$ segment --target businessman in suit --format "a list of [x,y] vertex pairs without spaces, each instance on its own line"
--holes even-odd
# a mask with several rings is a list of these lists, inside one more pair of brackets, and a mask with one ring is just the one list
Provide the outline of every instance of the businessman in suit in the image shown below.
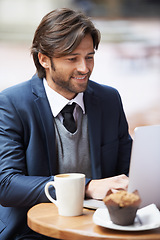
[[[132,141],[128,131],[128,127],[119,93],[111,87],[101,85],[89,80],[94,64],[94,56],[100,42],[100,34],[91,21],[84,14],[68,9],[57,9],[46,15],[42,20],[35,33],[31,50],[37,71],[32,79],[2,91],[0,95],[0,201],[0,240],[41,239],[50,239],[32,231],[27,227],[26,216],[28,209],[36,204],[43,202],[48,202],[44,192],[45,183],[54,179],[55,174],[68,172],[83,172],[86,176],[86,198],[103,199],[109,190],[116,191],[120,189],[127,189],[128,183],[128,174]],[[73,115],[70,119],[71,129],[65,123],[65,117],[63,113],[66,105],[72,108]],[[51,194],[55,199],[55,191],[51,188]]]

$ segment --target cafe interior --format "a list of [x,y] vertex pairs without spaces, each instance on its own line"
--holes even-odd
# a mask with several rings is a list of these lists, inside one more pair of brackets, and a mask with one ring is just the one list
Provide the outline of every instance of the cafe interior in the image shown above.
[[[160,0],[34,0],[30,1],[22,0],[0,0],[0,74],[1,78],[0,85],[0,91],[6,88],[29,79],[35,74],[35,67],[30,52],[30,48],[34,32],[42,17],[47,13],[55,8],[68,7],[81,10],[92,19],[95,25],[101,31],[101,42],[98,50],[95,55],[95,66],[91,78],[93,81],[111,86],[117,89],[121,96],[124,109],[128,121],[130,134],[134,137],[134,129],[139,126],[160,125]],[[50,204],[48,208],[37,206],[28,213],[28,225],[37,232],[41,229],[49,236],[56,234],[57,238],[70,239],[146,239],[160,239],[160,230],[148,233],[144,232],[127,232],[111,231],[107,232],[105,228],[99,228],[93,224],[92,217],[93,213],[88,210],[84,210],[83,219],[84,225],[78,216],[76,219],[62,218],[57,214],[57,209]],[[56,222],[49,222],[53,216]],[[57,227],[53,231],[53,223]],[[49,216],[48,220],[44,217]],[[67,224],[68,229],[64,228]],[[54,214],[51,213],[54,209]]]
[[[35,68],[30,53],[30,47],[34,31],[40,20],[45,14],[55,8],[62,7],[70,7],[81,10],[91,17],[97,27],[101,32],[101,43],[95,57],[95,66],[92,74],[91,79],[97,82],[115,87],[119,92],[121,96],[125,112],[128,120],[130,133],[132,136],[134,133],[134,129],[139,126],[160,124],[160,37],[160,1],[156,0],[76,0],[63,0],[59,1],[55,0],[34,0],[30,1],[20,0],[0,0],[0,50],[1,54],[0,63],[0,73],[2,81],[0,83],[0,90],[28,79],[35,73]],[[6,61],[10,67],[10,71],[6,71],[8,67]]]

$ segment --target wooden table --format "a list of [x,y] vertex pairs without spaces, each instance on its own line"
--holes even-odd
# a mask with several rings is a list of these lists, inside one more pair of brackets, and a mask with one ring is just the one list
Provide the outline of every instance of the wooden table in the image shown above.
[[52,203],[41,203],[31,208],[28,213],[27,217],[28,225],[31,229],[39,233],[50,237],[62,239],[77,240],[103,240],[107,239],[118,240],[122,239],[133,240],[149,240],[160,239],[160,228],[155,229],[146,231],[138,232],[131,232],[111,230],[98,226],[94,224],[92,219],[94,210],[84,209],[82,216],[72,217],[64,217],[58,215],[57,207]]

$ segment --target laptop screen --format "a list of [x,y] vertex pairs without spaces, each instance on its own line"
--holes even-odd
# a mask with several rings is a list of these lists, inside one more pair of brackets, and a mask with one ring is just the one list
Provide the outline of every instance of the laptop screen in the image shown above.
[[131,155],[131,161],[129,173],[129,182],[128,191],[133,192],[134,190],[138,190],[140,196],[142,201],[141,208],[152,203],[156,204],[157,208],[160,208],[160,125],[155,125],[152,126],[137,127],[134,132],[134,136]]

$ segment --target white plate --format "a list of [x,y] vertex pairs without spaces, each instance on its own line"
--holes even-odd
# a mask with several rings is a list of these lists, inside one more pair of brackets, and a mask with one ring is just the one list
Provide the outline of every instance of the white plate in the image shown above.
[[84,200],[83,205],[83,207],[91,209],[95,209],[93,210],[100,208],[105,208],[105,205],[103,201],[99,200],[91,199],[86,199],[88,200]]
[[107,208],[98,208],[95,212],[93,216],[93,222],[97,225],[111,229],[117,230],[130,231],[138,231],[154,229],[160,227],[160,213],[155,204],[151,204],[147,206],[138,210],[137,213],[135,220],[133,225],[125,226],[117,225],[113,223],[110,219],[109,213]]

